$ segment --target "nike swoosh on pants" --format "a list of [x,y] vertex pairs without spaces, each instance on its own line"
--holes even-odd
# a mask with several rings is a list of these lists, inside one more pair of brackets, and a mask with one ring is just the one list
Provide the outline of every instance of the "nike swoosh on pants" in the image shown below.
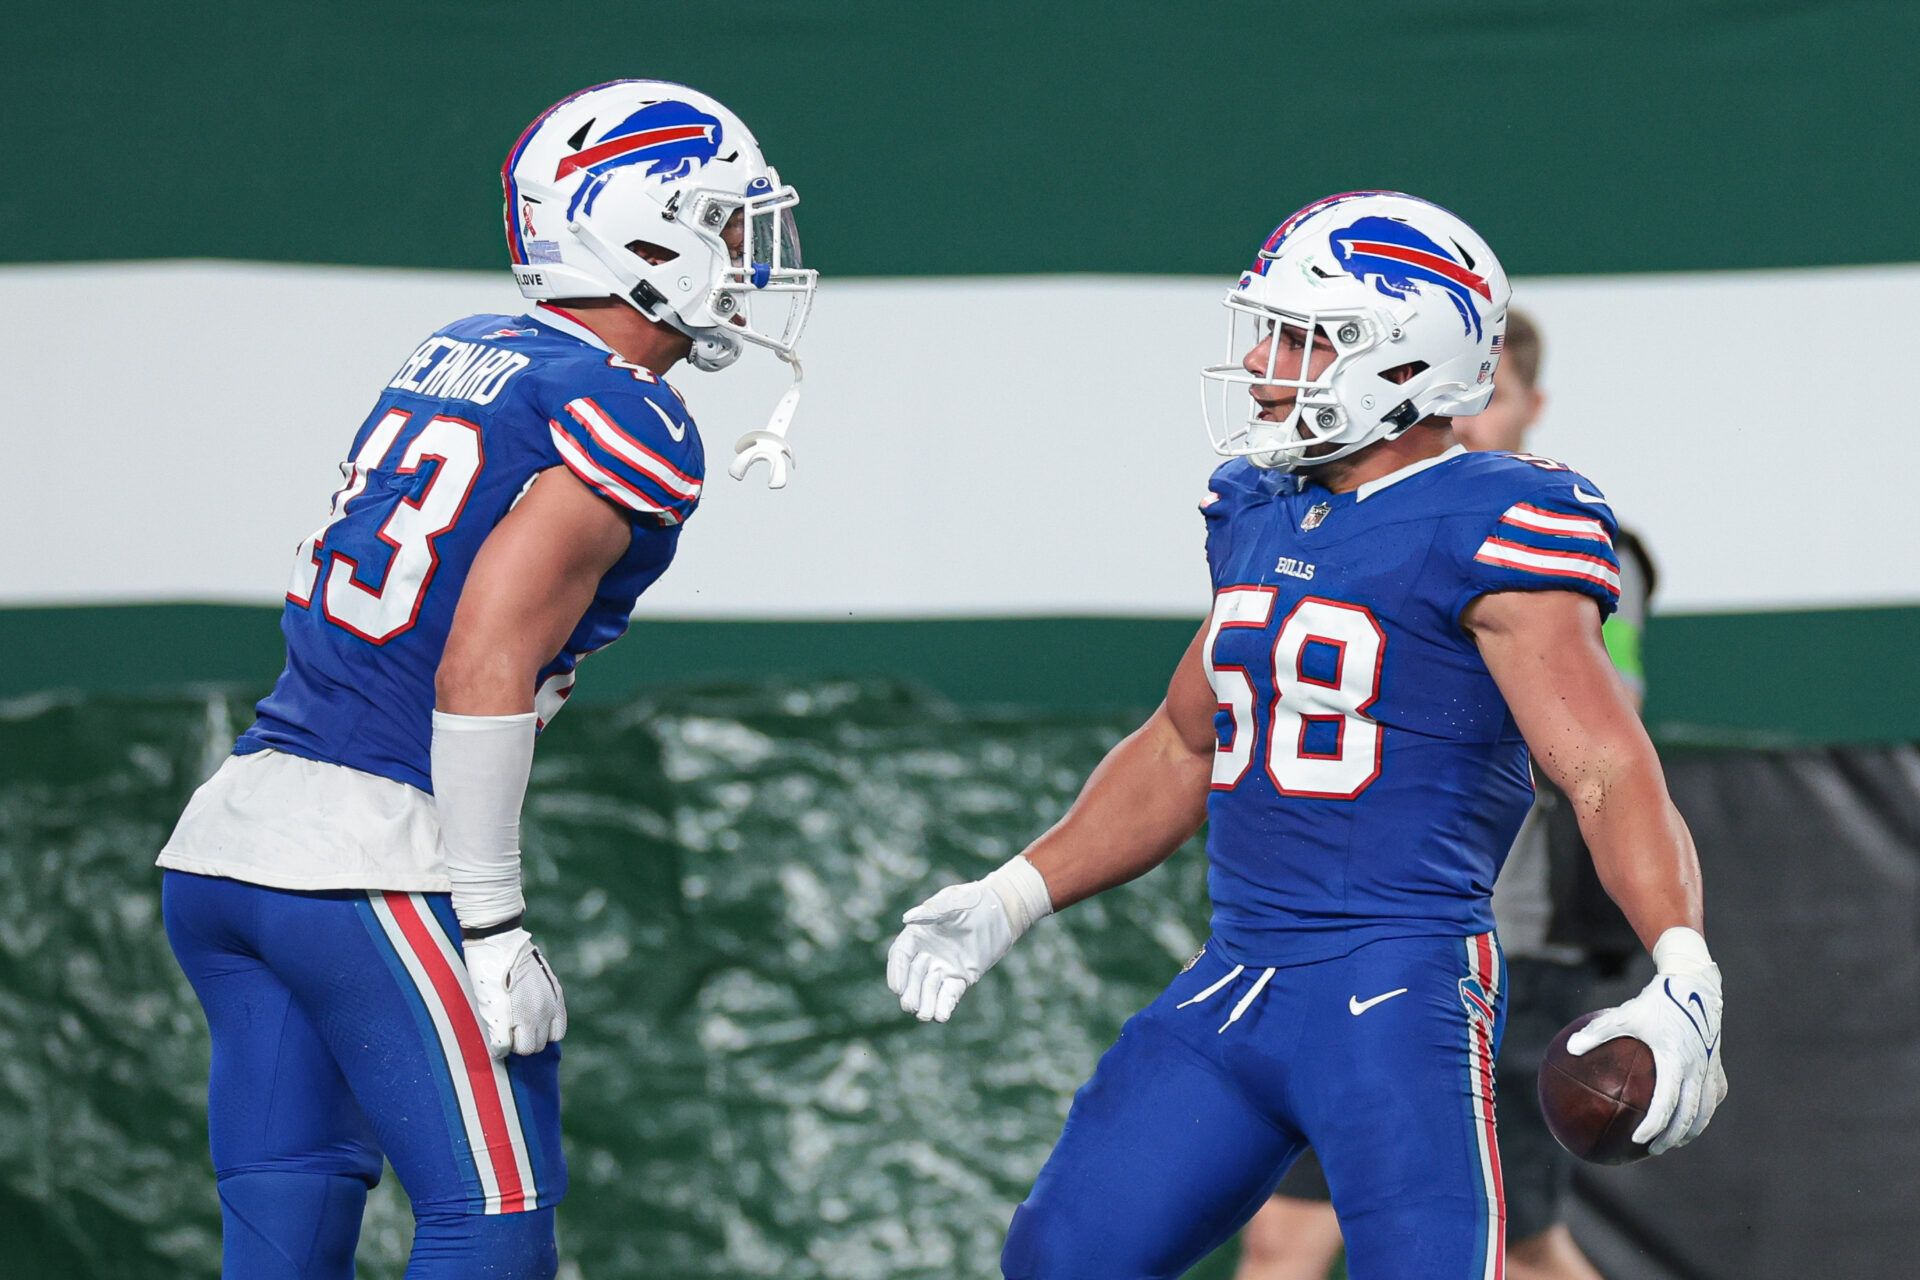
[[1349,1011],[1354,1016],[1358,1016],[1377,1005],[1407,992],[1408,988],[1403,987],[1382,994],[1363,1001],[1354,996],[1349,997]]

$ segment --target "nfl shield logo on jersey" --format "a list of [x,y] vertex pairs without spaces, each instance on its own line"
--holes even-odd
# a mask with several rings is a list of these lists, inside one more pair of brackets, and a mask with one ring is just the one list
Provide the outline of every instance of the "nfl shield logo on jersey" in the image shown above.
[[1301,520],[1300,527],[1301,531],[1309,531],[1319,526],[1331,512],[1331,503],[1321,502],[1313,506]]

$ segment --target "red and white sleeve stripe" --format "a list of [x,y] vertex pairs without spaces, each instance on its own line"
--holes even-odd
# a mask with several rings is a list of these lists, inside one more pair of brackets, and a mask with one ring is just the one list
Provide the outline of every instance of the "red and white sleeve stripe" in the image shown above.
[[1612,540],[1603,522],[1596,518],[1570,515],[1549,510],[1524,502],[1513,505],[1501,518],[1501,523],[1541,534],[1597,541],[1611,547]]
[[1475,561],[1521,571],[1582,580],[1603,585],[1614,597],[1619,595],[1621,587],[1618,570],[1607,559],[1575,552],[1546,549],[1522,544],[1495,536],[1486,539],[1475,554]]
[[[583,397],[569,402],[565,407],[568,414],[587,430],[595,442],[676,497],[688,501],[698,500],[703,482],[682,471],[665,458],[622,429],[595,400]],[[649,400],[648,405],[671,432],[675,426],[663,410]]]
[[557,422],[550,422],[550,437],[562,459],[580,480],[604,496],[634,511],[656,517],[667,523],[679,523],[679,514],[648,499],[596,464],[560,427]]

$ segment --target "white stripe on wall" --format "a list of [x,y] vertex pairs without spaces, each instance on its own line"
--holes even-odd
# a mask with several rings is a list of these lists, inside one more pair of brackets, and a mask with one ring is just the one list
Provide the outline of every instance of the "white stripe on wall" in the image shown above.
[[[1224,263],[1218,280],[1127,276],[825,281],[805,343],[808,381],[792,434],[798,467],[781,493],[724,478],[732,440],[763,423],[785,384],[785,369],[757,350],[723,374],[672,374],[703,428],[713,475],[675,566],[642,607],[654,616],[856,618],[1088,612],[1203,616],[1209,598],[1196,505],[1214,461],[1199,423],[1196,367],[1217,357],[1225,334],[1219,299],[1238,263]],[[396,368],[426,333],[463,313],[525,309],[506,275],[195,262],[0,267],[0,393],[12,490],[0,513],[0,555],[0,604],[155,599],[278,600],[294,546],[321,523],[351,436]],[[1920,430],[1904,418],[1907,333],[1920,306],[1920,265],[1706,275],[1520,280],[1516,295],[1543,323],[1549,407],[1531,447],[1577,466],[1608,494],[1623,522],[1646,533],[1661,566],[1664,608],[1697,609],[1920,601],[1920,508],[1907,491],[1920,466]]]

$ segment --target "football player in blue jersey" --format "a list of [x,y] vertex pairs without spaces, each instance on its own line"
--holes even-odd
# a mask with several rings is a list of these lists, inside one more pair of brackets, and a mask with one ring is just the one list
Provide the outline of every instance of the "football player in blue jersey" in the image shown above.
[[537,733],[571,692],[578,660],[622,635],[635,601],[666,569],[705,484],[702,439],[665,373],[681,361],[716,371],[757,345],[791,364],[795,380],[766,427],[741,439],[732,474],[765,460],[773,486],[784,483],[800,371],[794,352],[816,280],[800,263],[792,187],[783,184],[740,119],[710,97],[674,83],[628,79],[573,94],[537,118],[512,147],[503,169],[506,232],[517,284],[537,304],[524,314],[469,316],[428,337],[400,365],[354,436],[327,521],[297,549],[283,614],[287,667],[224,764],[194,795],[161,855],[165,928],[211,1027],[210,1140],[224,1222],[224,1275],[249,1280],[349,1280],[366,1194],[390,1160],[416,1214],[409,1278],[555,1275],[554,1207],[565,1193],[557,1076],[567,1018],[561,986],[528,932],[521,886],[519,823]]
[[1043,916],[1152,870],[1207,821],[1213,937],[1162,996],[1129,1021],[1075,1101],[1057,1145],[1013,1220],[1001,1262],[1008,1280],[1140,1280],[1176,1276],[1236,1232],[1306,1144],[1321,1156],[1357,1280],[1497,1280],[1503,1273],[1503,1203],[1491,1080],[1505,992],[1489,901],[1495,877],[1532,798],[1528,751],[1572,799],[1602,878],[1656,961],[1655,981],[1574,1038],[1576,1053],[1623,1034],[1646,1041],[1657,1060],[1657,1092],[1637,1136],[1659,1153],[1697,1137],[1723,1096],[1720,977],[1704,942],[1699,864],[1654,752],[1600,637],[1619,588],[1612,512],[1592,482],[1547,459],[1454,446],[1450,421],[1487,405],[1510,293],[1493,251],[1454,214],[1401,193],[1356,191],[1315,202],[1281,222],[1229,294],[1229,362],[1205,370],[1209,427],[1223,464],[1202,503],[1215,603],[1150,720],[1111,751],[1061,822],[984,880],[946,888],[909,912],[888,957],[888,984],[919,1019],[946,1021],[968,988]]

